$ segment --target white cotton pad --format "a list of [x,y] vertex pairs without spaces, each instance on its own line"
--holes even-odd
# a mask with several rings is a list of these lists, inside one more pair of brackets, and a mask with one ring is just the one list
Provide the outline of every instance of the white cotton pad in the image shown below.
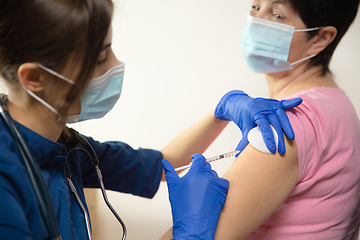
[[[249,131],[248,136],[248,140],[250,144],[258,150],[264,153],[271,153],[268,149],[262,136],[260,128],[257,126]],[[278,135],[274,128],[270,125],[273,133],[276,145],[276,149],[278,150]]]

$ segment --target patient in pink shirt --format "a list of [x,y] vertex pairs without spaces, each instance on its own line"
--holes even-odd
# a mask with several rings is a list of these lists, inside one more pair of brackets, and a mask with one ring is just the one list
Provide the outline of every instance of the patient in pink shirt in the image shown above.
[[[286,153],[282,155],[278,153],[273,154],[260,151],[256,144],[249,144],[241,153],[223,177],[229,180],[230,184],[226,202],[221,214],[215,236],[216,239],[287,240],[291,239],[306,240],[332,239],[357,240],[360,220],[360,125],[355,110],[346,95],[335,82],[329,68],[329,63],[335,49],[355,18],[359,7],[359,0],[283,0],[279,1],[267,0],[252,0],[252,8],[243,28],[241,45],[248,67],[258,73],[263,73],[269,87],[270,99],[291,99],[299,96],[304,102],[287,113],[295,133],[295,140],[285,139]],[[237,93],[233,93],[228,105],[222,106],[227,112],[227,106],[236,106]]]

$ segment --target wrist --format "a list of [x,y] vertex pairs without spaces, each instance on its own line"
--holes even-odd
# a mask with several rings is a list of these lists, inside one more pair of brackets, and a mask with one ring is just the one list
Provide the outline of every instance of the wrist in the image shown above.
[[215,118],[220,119],[226,121],[231,121],[233,120],[231,114],[228,116],[227,112],[233,108],[234,107],[234,103],[236,103],[236,108],[240,113],[243,106],[246,107],[247,103],[253,99],[250,97],[244,92],[240,90],[234,90],[225,94],[219,102],[215,109],[214,114]]

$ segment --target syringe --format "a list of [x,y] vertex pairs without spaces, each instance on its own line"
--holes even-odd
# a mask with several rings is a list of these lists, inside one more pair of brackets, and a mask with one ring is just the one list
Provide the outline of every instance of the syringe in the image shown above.
[[[211,162],[226,158],[231,157],[241,152],[239,151],[233,151],[231,152],[219,155],[209,158],[206,159],[206,162]],[[175,171],[178,171],[186,169],[191,167],[192,163],[189,164],[181,167],[176,168]]]

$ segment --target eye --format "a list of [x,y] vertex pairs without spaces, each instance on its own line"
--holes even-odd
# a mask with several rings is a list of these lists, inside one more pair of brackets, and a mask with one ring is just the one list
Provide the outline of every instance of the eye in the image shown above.
[[251,7],[250,13],[253,17],[254,16],[260,11],[260,7],[254,5],[252,6]]
[[107,60],[106,57],[106,50],[103,50],[100,54],[99,56],[98,63],[96,64],[100,65],[106,61]]
[[278,14],[273,14],[273,16],[277,19],[281,19],[279,20],[285,19],[283,17]]
[[260,7],[253,5],[251,8],[252,11],[259,11],[260,9]]

